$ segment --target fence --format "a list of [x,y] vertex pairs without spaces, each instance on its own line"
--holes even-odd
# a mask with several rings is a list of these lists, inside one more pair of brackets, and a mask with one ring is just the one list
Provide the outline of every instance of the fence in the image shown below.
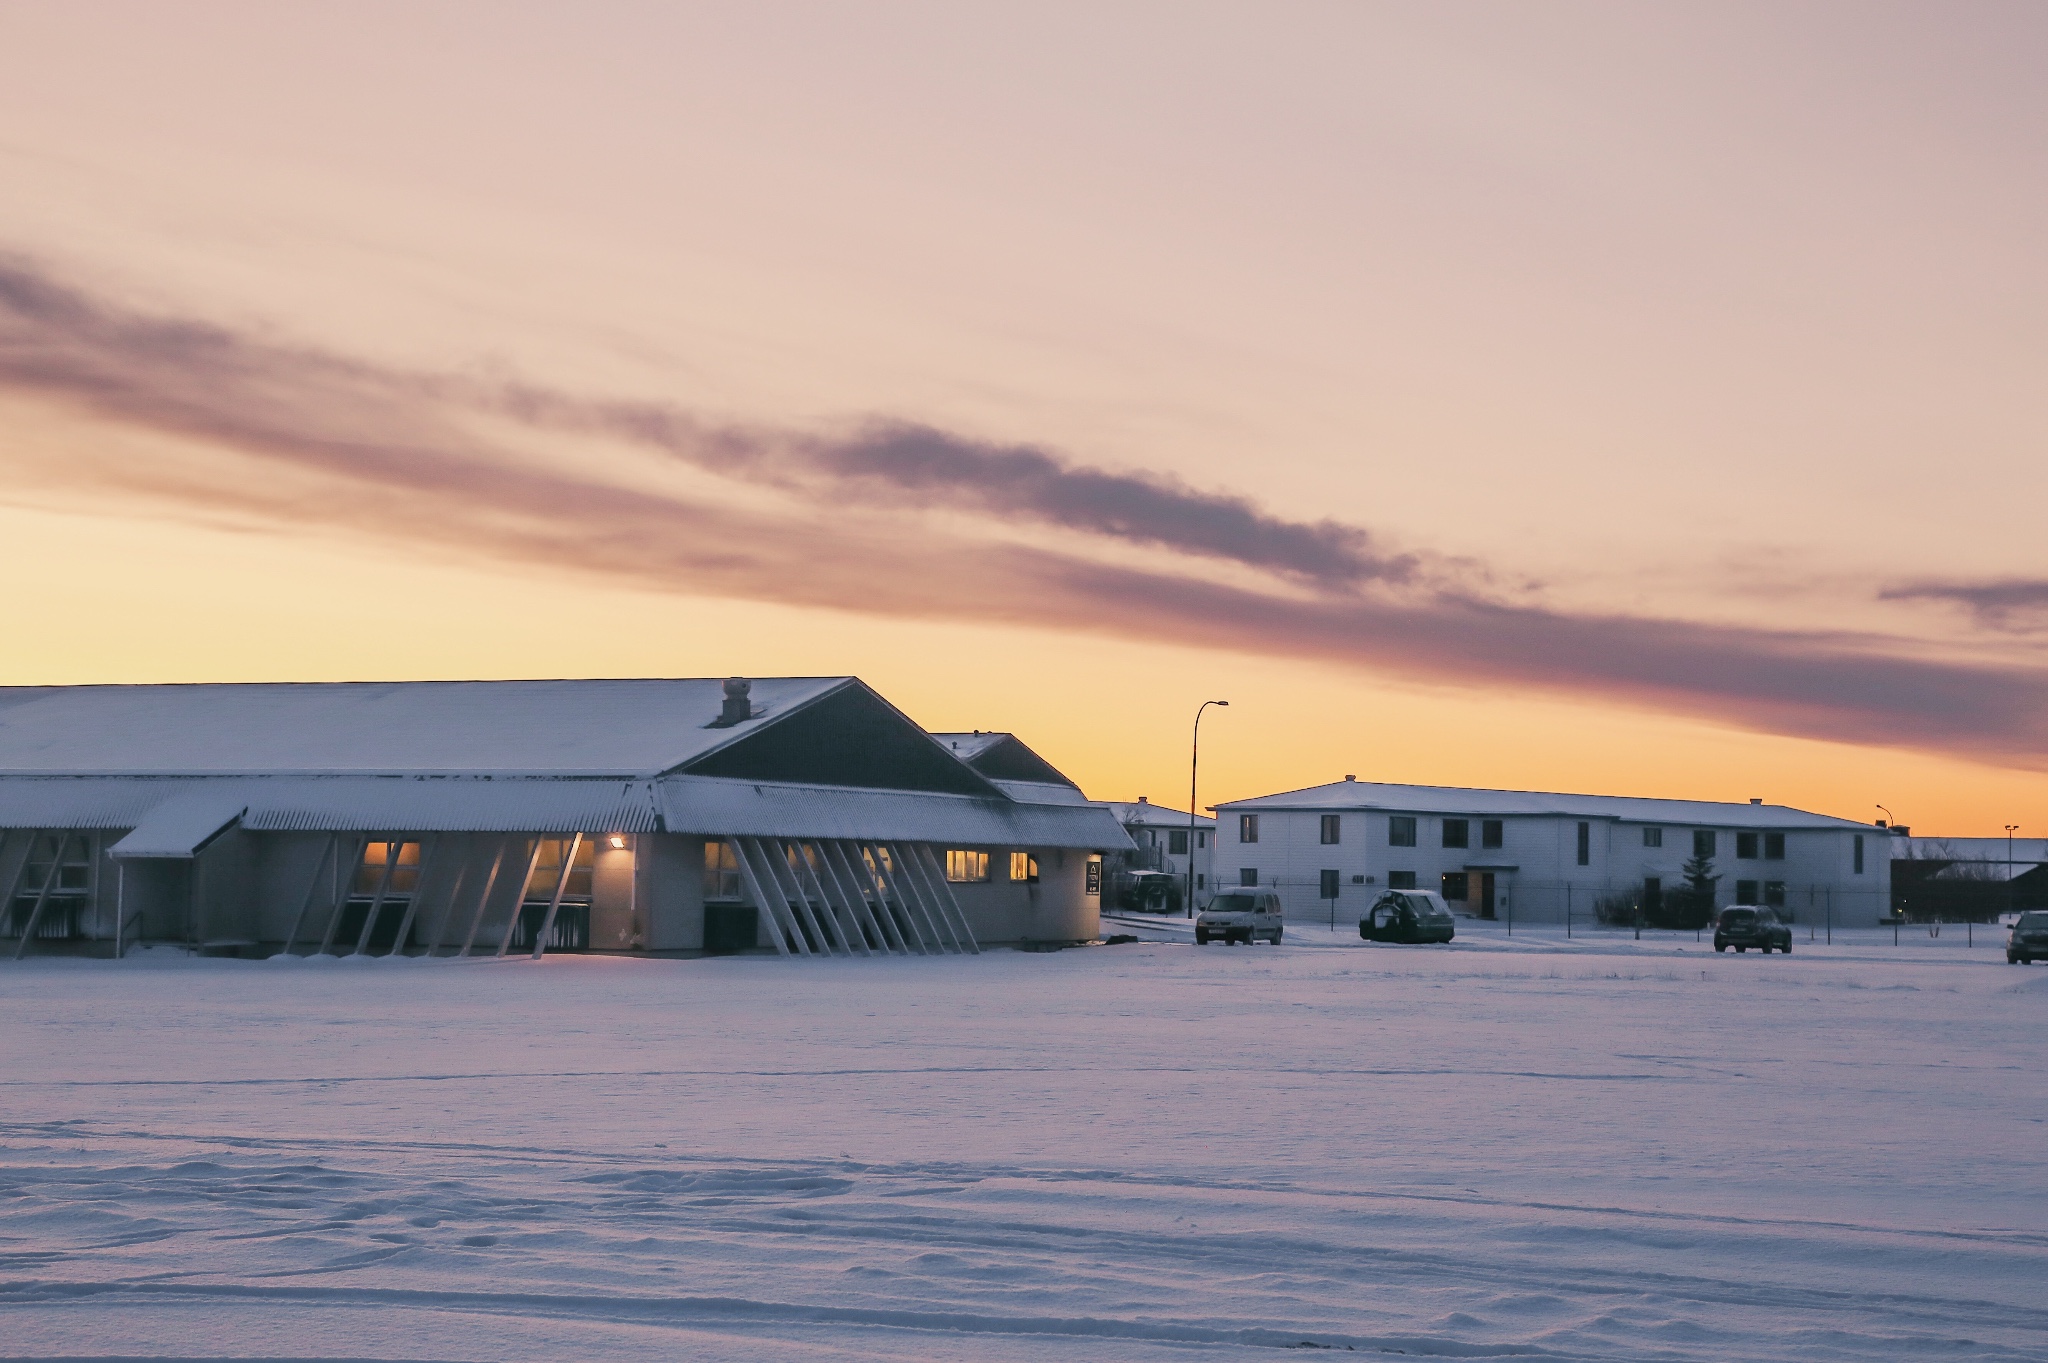
[[[1607,924],[1628,925],[1651,916],[1653,905],[1646,904],[1642,880],[1538,880],[1505,873],[1495,879],[1492,913],[1479,900],[1478,873],[1469,873],[1462,897],[1445,896],[1454,912],[1497,921],[1564,926],[1568,931]],[[1826,930],[1832,927],[1871,927],[1892,922],[1888,894],[1874,887],[1865,889],[1839,883],[1805,883],[1759,882],[1754,902],[1767,904],[1789,923]],[[1288,919],[1311,924],[1321,921],[1334,926],[1357,922],[1389,885],[1354,883],[1348,876],[1340,878],[1336,898],[1325,897],[1322,876],[1261,875],[1259,888],[1277,891]],[[1737,902],[1735,877],[1722,877],[1715,896],[1716,908]],[[1413,888],[1442,892],[1459,887],[1418,882]],[[1662,886],[1665,895],[1681,891],[1682,882]]]

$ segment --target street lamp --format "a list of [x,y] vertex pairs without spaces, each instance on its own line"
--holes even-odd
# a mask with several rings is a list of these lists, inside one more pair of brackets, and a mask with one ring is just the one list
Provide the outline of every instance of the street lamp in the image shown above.
[[1203,712],[1211,705],[1228,708],[1228,700],[1204,701],[1198,708],[1194,722],[1191,749],[1190,803],[1187,846],[1188,862],[1187,868],[1186,911],[1189,918],[1195,915],[1194,884],[1197,837],[1197,781],[1199,750],[1199,728]]
[[2015,899],[2013,887],[2013,836],[2019,825],[2004,825],[2008,840],[2007,887],[2008,908],[2006,913],[2010,914],[2014,911]]

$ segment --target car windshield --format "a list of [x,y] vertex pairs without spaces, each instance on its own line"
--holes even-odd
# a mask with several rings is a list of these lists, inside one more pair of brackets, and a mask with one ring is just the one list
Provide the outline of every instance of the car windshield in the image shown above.
[[1256,902],[1252,895],[1218,895],[1209,906],[1209,912],[1220,913],[1255,912]]

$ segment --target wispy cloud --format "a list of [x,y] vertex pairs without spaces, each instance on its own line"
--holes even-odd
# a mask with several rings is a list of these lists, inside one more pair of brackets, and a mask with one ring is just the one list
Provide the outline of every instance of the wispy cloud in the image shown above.
[[[215,325],[139,314],[17,261],[0,261],[0,389],[40,394],[133,426],[182,436],[204,453],[143,463],[78,463],[35,471],[85,490],[117,486],[189,507],[233,510],[282,524],[329,523],[483,556],[551,564],[661,588],[925,618],[1001,620],[1348,663],[1412,679],[1606,697],[1783,734],[1945,751],[2013,765],[2048,766],[2048,672],[1926,657],[1884,638],[1570,612],[1491,598],[1426,554],[1387,551],[1365,527],[1279,518],[1240,496],[1195,489],[1168,477],[1102,470],[1041,446],[989,444],[907,420],[874,421],[838,435],[716,422],[674,404],[589,397],[539,385],[398,370]],[[629,444],[730,484],[774,494],[743,503],[643,486],[603,466],[540,465],[493,442],[480,416],[555,436],[576,433]],[[1960,589],[1899,589],[1995,612],[2033,608],[2024,584],[1996,584],[2017,594],[1980,605]],[[974,530],[1022,521],[1067,531],[1052,549]],[[1089,545],[1145,547],[1151,566],[1090,552]],[[1221,561],[1240,574],[1228,584],[1196,568]]]
[[1929,600],[1963,608],[1984,628],[2011,633],[2031,633],[2048,631],[2048,580],[2008,578],[1977,582],[1915,582],[1886,589],[1879,594],[1883,600]]

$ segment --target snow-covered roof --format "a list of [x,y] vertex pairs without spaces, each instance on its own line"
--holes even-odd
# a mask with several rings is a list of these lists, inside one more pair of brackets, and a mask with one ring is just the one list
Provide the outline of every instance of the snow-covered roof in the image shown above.
[[931,736],[965,760],[970,761],[1012,737],[1010,733],[997,731],[977,731],[968,733],[935,732]]
[[0,687],[0,774],[161,776],[362,774],[367,775],[462,774],[650,777],[700,758],[855,680],[828,678],[761,678],[750,683],[754,717],[725,728],[708,727],[721,716],[723,679],[673,679]]
[[1255,812],[1260,810],[1359,811],[1486,816],[1545,816],[1612,820],[1639,823],[1789,830],[1804,829],[1852,829],[1877,831],[1860,822],[1774,805],[1396,784],[1359,781],[1344,781],[1216,805],[1219,813]]
[[[1188,812],[1153,804],[1148,801],[1132,802],[1107,802],[1119,822],[1127,827],[1188,827]],[[1212,828],[1215,823],[1214,817],[1205,815],[1196,815],[1196,828]]]
[[2003,865],[2009,858],[2024,871],[2048,861],[2048,839],[2034,838],[1972,837],[1945,838],[1897,836],[1892,839],[1893,860],[1942,860]]
[[657,784],[664,826],[671,831],[726,835],[857,838],[1021,847],[1070,847],[1103,850],[1129,850],[1129,838],[1101,804],[1033,803],[936,793],[863,790],[766,782],[679,778]]

